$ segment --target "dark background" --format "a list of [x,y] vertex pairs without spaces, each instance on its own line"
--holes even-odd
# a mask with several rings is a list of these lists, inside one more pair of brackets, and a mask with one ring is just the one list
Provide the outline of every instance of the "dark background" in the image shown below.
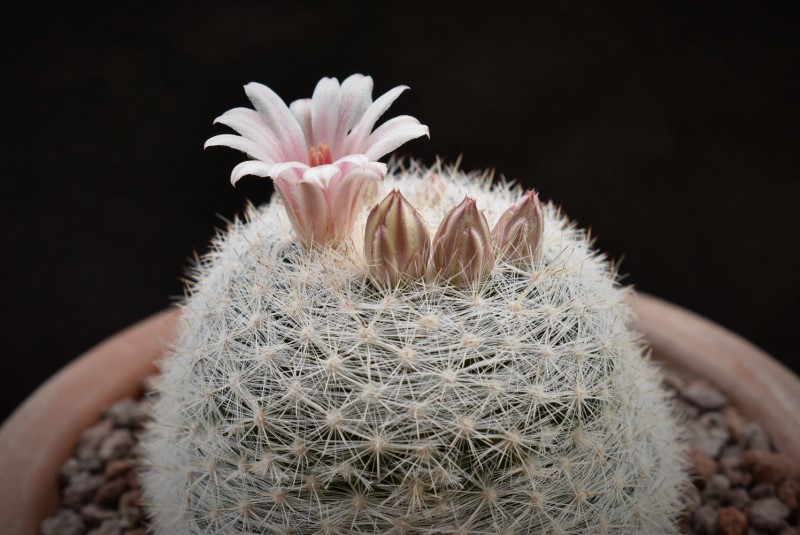
[[399,150],[433,164],[436,154],[452,161],[462,154],[464,169],[494,168],[542,191],[598,237],[598,246],[619,261],[628,283],[696,311],[743,335],[798,371],[797,341],[800,262],[797,219],[800,214],[798,163],[798,16],[769,4],[598,4],[561,1],[532,4],[443,2],[334,4],[321,7],[299,2],[166,3],[152,10],[132,1],[120,6],[25,6],[6,17],[3,40],[2,189],[3,288],[4,298],[1,418],[56,370],[107,336],[167,306],[183,292],[180,277],[194,251],[202,252],[215,229],[241,210],[246,200],[265,202],[273,190],[268,180],[247,177],[235,190],[228,182],[230,168],[245,157],[229,149],[201,150],[206,138],[227,130],[211,121],[230,107],[249,105],[241,87],[250,80],[265,83],[287,100],[310,96],[318,78],[360,72],[374,76],[376,97],[397,84],[411,85],[388,114],[410,113],[431,127],[431,139],[413,141]]

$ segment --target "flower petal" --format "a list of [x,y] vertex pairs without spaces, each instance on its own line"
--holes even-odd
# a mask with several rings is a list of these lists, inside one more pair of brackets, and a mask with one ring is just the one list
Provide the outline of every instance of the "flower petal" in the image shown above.
[[364,193],[373,181],[383,178],[383,174],[377,173],[373,166],[369,165],[364,167],[355,168],[341,179],[333,191],[330,207],[330,215],[333,233],[338,236],[345,236],[349,235],[357,217]]
[[376,160],[394,150],[409,141],[424,135],[430,137],[428,126],[420,124],[416,118],[409,116],[398,116],[386,122],[376,129],[368,138],[365,144],[367,148],[365,155],[371,160]]
[[244,137],[263,147],[269,155],[272,161],[278,161],[282,159],[282,151],[280,141],[263,119],[255,110],[241,107],[229,110],[215,119],[214,124],[220,123],[231,128]]
[[349,154],[332,163],[341,169],[343,174],[348,174],[354,169],[368,169],[370,174],[379,175],[379,180],[383,180],[386,174],[387,170],[386,164],[379,162],[372,162],[365,154]]
[[294,197],[297,202],[298,212],[298,218],[306,231],[308,235],[303,238],[306,243],[316,242],[323,243],[329,241],[330,235],[328,228],[329,210],[323,194],[322,188],[314,182],[308,182],[304,181],[297,184],[294,190]]
[[399,96],[403,92],[409,87],[405,86],[399,86],[392,89],[380,97],[370,105],[359,122],[353,128],[347,139],[345,152],[354,153],[365,153],[365,142],[377,121],[388,109],[391,105]]
[[249,160],[236,165],[233,170],[231,176],[231,182],[233,186],[243,177],[249,175],[264,177],[270,176],[272,171],[273,165],[257,160]]
[[341,89],[338,80],[334,78],[322,78],[317,84],[313,94],[311,104],[312,136],[310,146],[315,146],[319,143],[324,143],[330,146],[335,146],[334,142],[338,125],[341,102]]
[[311,99],[306,98],[293,101],[290,105],[290,110],[297,120],[301,127],[305,138],[309,146],[305,148],[308,150],[313,142],[311,115],[312,117]]
[[281,179],[286,180],[294,184],[298,183],[302,180],[303,174],[309,167],[301,162],[291,161],[289,162],[284,162],[273,165],[269,176],[275,180]]
[[328,164],[309,168],[304,171],[302,181],[314,183],[321,187],[326,203],[330,204],[331,200],[332,194],[342,176],[342,172],[340,168],[334,165]]
[[263,161],[268,164],[274,163],[274,159],[264,147],[259,145],[253,141],[242,136],[230,134],[221,134],[208,139],[204,145],[204,148],[215,146],[226,146],[240,151],[245,153],[252,158]]
[[297,120],[282,99],[271,89],[259,83],[252,82],[244,86],[245,92],[259,114],[263,117],[267,124],[277,137],[285,143],[283,153],[285,160],[293,160],[304,161],[309,145]]
[[305,241],[304,237],[309,235],[304,223],[299,220],[299,207],[294,195],[294,191],[296,186],[296,182],[290,180],[286,180],[282,178],[276,178],[273,183],[283,202],[285,211],[289,219],[291,225],[302,239]]
[[342,83],[341,88],[342,98],[338,126],[335,139],[332,141],[335,145],[334,158],[337,158],[344,154],[341,150],[347,134],[361,119],[372,102],[373,81],[371,77],[358,74],[354,74],[345,79]]

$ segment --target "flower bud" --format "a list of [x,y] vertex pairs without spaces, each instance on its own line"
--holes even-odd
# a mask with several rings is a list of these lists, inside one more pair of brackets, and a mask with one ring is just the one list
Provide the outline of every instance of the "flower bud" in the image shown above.
[[466,197],[461,203],[445,215],[436,233],[433,243],[433,262],[437,271],[457,283],[468,283],[482,279],[490,273],[494,266],[495,258],[491,240],[489,227],[485,217],[478,209],[474,199]]
[[529,190],[520,200],[505,211],[498,220],[492,232],[494,243],[499,254],[511,263],[520,264],[528,264],[536,260],[541,255],[544,220],[541,204],[537,193],[533,190]]
[[402,277],[419,278],[425,276],[431,247],[430,236],[426,224],[418,212],[403,196],[399,190],[394,190],[372,209],[366,221],[364,248],[365,256],[372,276],[389,287],[396,286]]

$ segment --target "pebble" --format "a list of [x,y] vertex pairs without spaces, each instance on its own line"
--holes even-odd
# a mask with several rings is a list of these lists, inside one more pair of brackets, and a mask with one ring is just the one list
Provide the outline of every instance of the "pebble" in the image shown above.
[[766,434],[757,422],[748,422],[742,430],[742,441],[747,449],[770,451],[770,442]]
[[128,482],[124,479],[115,479],[104,483],[97,491],[94,497],[94,503],[102,507],[111,508],[116,506],[119,499],[123,492],[128,489]]
[[776,485],[785,479],[797,479],[798,473],[798,468],[786,457],[777,453],[767,451],[755,450],[751,450],[744,453],[742,457],[742,465],[752,471],[756,483],[769,483]]
[[707,481],[702,494],[708,499],[719,501],[727,494],[731,487],[729,479],[724,474],[715,474]]
[[134,527],[138,525],[140,520],[142,517],[141,502],[142,494],[140,489],[134,489],[123,494],[119,502],[119,509],[122,519],[123,526],[128,527]]
[[148,416],[149,404],[127,400],[118,403],[109,408],[100,422],[84,431],[78,442],[73,456],[65,462],[59,473],[62,506],[55,515],[43,521],[40,535],[146,535],[145,520],[140,504],[141,496],[139,485],[136,440],[133,432],[142,426]]
[[746,489],[742,488],[735,488],[730,490],[723,501],[723,503],[740,510],[744,510],[746,506],[750,503],[751,499]]
[[769,483],[760,483],[755,485],[750,488],[750,494],[751,498],[755,500],[757,499],[770,498],[776,496],[776,491],[775,486]]
[[724,425],[723,417],[717,412],[712,412],[701,415],[699,419],[690,423],[689,428],[689,433],[691,446],[701,450],[710,457],[715,458],[719,456],[723,448],[730,438],[730,434]]
[[113,428],[113,420],[105,418],[82,433],[80,438],[77,452],[79,458],[84,455],[96,452],[102,442],[106,438]]
[[112,510],[103,508],[94,503],[90,503],[82,507],[80,510],[81,515],[86,522],[91,525],[99,525],[104,521],[116,517],[117,513]]
[[84,504],[89,502],[97,490],[106,480],[100,475],[93,475],[88,472],[80,472],[71,478],[62,493],[62,501],[65,506],[77,510]]
[[136,467],[137,463],[134,459],[118,459],[109,461],[104,470],[104,476],[108,479],[115,479],[126,475],[131,469]]
[[127,399],[114,404],[106,413],[106,417],[110,418],[116,427],[140,429],[149,416],[148,411],[148,407],[144,404],[131,399]]
[[118,520],[116,519],[108,519],[102,523],[99,527],[88,532],[88,535],[120,535],[121,531]]
[[798,508],[798,494],[800,494],[800,482],[794,479],[786,479],[778,485],[776,496],[789,508],[791,512]]
[[724,507],[719,510],[718,515],[718,531],[720,535],[743,535],[747,532],[748,524],[747,515],[740,510],[734,507]]
[[103,441],[98,450],[98,457],[104,461],[121,458],[127,454],[134,444],[135,440],[130,430],[126,429],[116,429],[109,434]]
[[82,517],[77,513],[69,509],[62,509],[54,516],[44,520],[41,526],[41,535],[83,535],[85,532],[85,526]]
[[715,535],[717,532],[717,516],[718,516],[716,508],[711,505],[705,504],[695,510],[693,526],[696,532],[700,535]]
[[750,510],[749,517],[750,522],[754,528],[769,531],[773,531],[779,529],[789,514],[789,509],[786,505],[776,498],[765,498],[754,501]]
[[706,410],[715,410],[723,408],[727,403],[727,397],[706,381],[701,379],[699,380],[694,380],[686,384],[679,392],[681,397],[701,409]]
[[692,463],[692,472],[704,480],[708,479],[717,472],[718,464],[714,459],[709,456],[702,450],[698,448],[692,448],[689,452],[689,457]]
[[[742,435],[746,422],[739,412],[730,407],[726,407],[722,412],[725,424],[731,435],[734,441],[738,442],[742,439]],[[737,449],[741,450],[740,446],[736,445]]]

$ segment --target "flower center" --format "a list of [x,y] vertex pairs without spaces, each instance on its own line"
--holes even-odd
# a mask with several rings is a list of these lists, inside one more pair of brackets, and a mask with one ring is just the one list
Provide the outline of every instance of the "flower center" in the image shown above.
[[309,166],[314,167],[333,163],[330,149],[328,145],[320,142],[316,148],[312,146],[310,150]]

